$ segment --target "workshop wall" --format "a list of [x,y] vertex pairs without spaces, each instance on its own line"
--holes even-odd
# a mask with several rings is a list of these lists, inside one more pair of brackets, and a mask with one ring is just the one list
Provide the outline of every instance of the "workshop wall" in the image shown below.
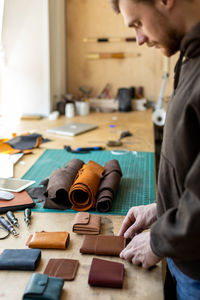
[[[104,43],[92,42],[84,43],[82,38],[97,38],[106,37],[110,38],[117,37],[134,37],[134,31],[124,25],[121,14],[115,14],[112,10],[107,0],[67,0],[67,81],[68,91],[73,94],[78,94],[79,86],[84,86],[88,88],[92,88],[92,96],[97,95],[107,83],[111,83],[111,96],[115,98],[118,87],[143,86],[145,90],[145,96],[151,100],[157,100],[158,98],[161,85],[164,66],[164,60],[163,56],[158,49],[153,49],[146,46],[138,47],[135,42],[116,42]],[[101,52],[110,53],[120,52],[127,53],[139,53],[140,57],[129,57],[121,59],[101,59],[91,60],[85,57],[90,53],[103,53]],[[173,70],[177,55],[170,60],[170,77],[167,83],[165,94],[166,97],[171,94],[173,75]]]

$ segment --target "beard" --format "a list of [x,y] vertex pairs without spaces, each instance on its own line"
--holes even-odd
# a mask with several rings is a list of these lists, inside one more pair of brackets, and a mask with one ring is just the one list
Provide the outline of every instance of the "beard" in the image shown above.
[[184,33],[176,28],[175,28],[170,24],[168,24],[164,18],[163,18],[161,22],[160,23],[160,35],[156,41],[151,41],[146,44],[150,47],[152,47],[153,46],[160,49],[165,56],[169,57],[173,55],[178,51],[180,50],[180,45],[182,40],[184,36]]

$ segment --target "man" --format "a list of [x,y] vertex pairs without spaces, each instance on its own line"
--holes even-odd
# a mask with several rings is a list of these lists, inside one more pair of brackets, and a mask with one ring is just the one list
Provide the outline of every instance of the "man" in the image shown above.
[[[125,218],[120,230],[119,234],[132,239],[127,247],[121,252],[120,257],[137,265],[141,264],[145,269],[153,266],[163,258],[167,256],[167,272],[165,288],[165,298],[169,298],[169,286],[175,288],[169,299],[190,300],[200,300],[200,0],[110,0],[113,8],[122,14],[125,24],[135,30],[138,45],[148,44],[146,46],[159,48],[165,56],[170,56],[180,50],[180,57],[175,67],[174,90],[168,105],[159,169],[157,199],[156,203],[146,206],[132,207]],[[151,231],[143,231],[149,227]]]

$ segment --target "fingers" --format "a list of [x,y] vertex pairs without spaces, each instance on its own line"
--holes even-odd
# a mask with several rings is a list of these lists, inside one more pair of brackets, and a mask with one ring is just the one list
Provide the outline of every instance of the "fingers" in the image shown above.
[[126,232],[124,233],[124,237],[127,238],[128,238],[132,239],[135,235],[136,234],[142,231],[141,229],[141,225],[139,221],[136,220],[134,224],[128,228]]
[[135,265],[139,265],[141,264],[143,268],[147,269],[153,266],[158,262],[162,259],[161,258],[155,255],[152,251],[150,245],[150,236],[149,232],[142,232],[142,233],[135,236],[127,246],[120,254],[120,257],[125,260],[130,261]]
[[131,208],[125,218],[123,222],[122,221],[122,225],[118,234],[120,236],[124,236],[124,234],[130,226],[134,223],[135,219],[133,211],[133,209]]

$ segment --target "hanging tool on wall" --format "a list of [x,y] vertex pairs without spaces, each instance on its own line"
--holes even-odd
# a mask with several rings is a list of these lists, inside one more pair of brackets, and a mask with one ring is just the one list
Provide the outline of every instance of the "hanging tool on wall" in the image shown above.
[[138,57],[142,55],[139,53],[129,53],[117,52],[115,53],[90,53],[86,55],[86,58],[89,59],[108,59],[112,58],[117,59],[122,59],[127,58]]
[[31,221],[31,209],[30,208],[26,208],[24,212],[24,220],[27,226],[29,226]]
[[92,42],[102,43],[109,42],[136,42],[136,38],[134,37],[125,37],[127,38],[121,37],[115,37],[111,38],[105,37],[97,38],[93,38],[85,37],[87,38],[83,38],[83,42],[85,43]]
[[163,106],[163,99],[166,85],[168,77],[169,77],[169,58],[164,57],[164,71],[163,76],[162,83],[159,96],[158,102],[155,110],[152,115],[152,119],[155,125],[160,126],[164,126],[166,117],[166,112]]
[[14,236],[18,236],[19,234],[15,229],[10,223],[8,220],[7,220],[2,216],[0,216],[0,223],[7,232],[8,234],[2,238],[0,239],[3,239],[7,237],[11,232]]
[[8,211],[6,214],[6,215],[8,219],[11,223],[12,225],[18,227],[19,229],[19,226],[18,219],[17,219],[12,211]]

